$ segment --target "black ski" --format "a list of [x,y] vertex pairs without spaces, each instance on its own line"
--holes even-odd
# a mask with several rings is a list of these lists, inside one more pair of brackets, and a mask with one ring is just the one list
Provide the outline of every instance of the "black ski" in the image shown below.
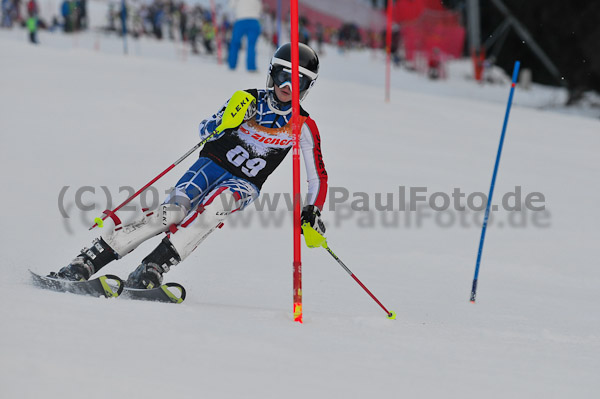
[[[171,282],[162,285],[159,287],[151,289],[137,289],[125,287],[120,297],[129,299],[153,301],[172,303],[182,303],[186,296],[186,289],[180,284]],[[172,291],[178,291],[176,293]]]
[[124,288],[124,283],[120,278],[114,275],[105,275],[86,281],[71,281],[49,276],[41,276],[29,270],[34,285],[40,288],[47,289],[59,292],[67,292],[80,295],[86,295],[98,297],[103,296],[108,298],[113,297],[118,297],[122,292]]

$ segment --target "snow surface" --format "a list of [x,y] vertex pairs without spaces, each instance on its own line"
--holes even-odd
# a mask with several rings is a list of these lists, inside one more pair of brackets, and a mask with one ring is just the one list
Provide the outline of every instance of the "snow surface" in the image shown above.
[[[432,213],[417,227],[414,213],[350,212],[347,206],[324,212],[331,247],[384,304],[398,314],[392,322],[323,249],[303,250],[304,325],[292,322],[292,271],[291,220],[287,215],[278,226],[263,227],[258,218],[277,215],[250,209],[241,214],[253,218],[245,228],[233,220],[206,240],[193,255],[166,275],[166,281],[178,281],[188,288],[188,297],[182,305],[99,299],[38,290],[30,285],[27,269],[45,273],[63,266],[99,233],[86,228],[107,205],[101,186],[109,188],[115,205],[127,196],[120,186],[140,187],[197,143],[197,124],[237,89],[263,87],[270,48],[259,47],[260,73],[232,72],[205,57],[187,57],[171,43],[145,40],[133,45],[130,57],[121,56],[121,41],[90,32],[69,37],[41,32],[41,46],[28,46],[24,30],[0,31],[0,111],[2,194],[0,309],[0,398],[204,397],[209,398],[596,398],[600,390],[600,311],[597,212],[600,134],[599,120],[539,110],[558,92],[536,86],[530,93],[517,89],[493,201],[520,185],[524,193],[539,191],[546,196],[545,227],[534,227],[529,211],[526,228],[495,224],[488,229],[476,306],[468,302],[480,230],[476,225],[443,227],[433,222],[440,215]],[[427,187],[429,192],[488,192],[509,86],[478,87],[460,77],[467,64],[457,63],[447,82],[430,82],[415,74],[394,69],[391,103],[383,102],[383,59],[368,52],[340,54],[330,48],[322,58],[322,74],[304,104],[319,125],[331,186],[367,193],[397,193],[399,186]],[[125,277],[158,242],[154,239],[104,270]],[[264,186],[263,194],[291,191],[291,156]],[[73,204],[76,189],[85,186],[95,186],[97,194],[85,193],[84,203],[99,203],[97,211],[81,212]],[[157,183],[162,194],[192,162],[191,158]],[[386,227],[381,218],[401,215],[399,226]],[[71,218],[62,218],[58,203],[63,204]],[[58,198],[64,186],[70,186],[62,202]],[[497,219],[508,221],[509,215],[498,211]]]

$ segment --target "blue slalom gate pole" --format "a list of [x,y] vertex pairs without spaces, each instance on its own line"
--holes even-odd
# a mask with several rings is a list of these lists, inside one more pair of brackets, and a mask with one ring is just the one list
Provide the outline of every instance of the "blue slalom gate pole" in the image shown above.
[[512,83],[502,130],[501,136],[496,159],[487,202],[480,240],[474,276],[470,299],[471,303],[475,303],[476,294],[479,271],[485,237],[494,188],[505,136],[507,126],[514,93],[517,81],[520,66],[520,62],[516,61],[514,66],[512,78]]

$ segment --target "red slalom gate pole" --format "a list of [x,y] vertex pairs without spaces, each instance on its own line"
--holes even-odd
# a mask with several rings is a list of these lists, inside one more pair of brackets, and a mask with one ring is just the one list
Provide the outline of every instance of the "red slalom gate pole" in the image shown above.
[[391,30],[392,20],[392,6],[393,0],[388,0],[387,9],[386,37],[386,82],[385,101],[389,103],[390,99],[391,71],[391,44],[392,34]]
[[298,0],[290,0],[291,46],[292,78],[292,120],[293,142],[293,196],[294,200],[293,219],[293,303],[294,321],[302,324],[302,277],[301,254],[301,228],[300,221],[301,217],[300,184],[300,117],[299,94],[299,46],[298,42],[299,36]]

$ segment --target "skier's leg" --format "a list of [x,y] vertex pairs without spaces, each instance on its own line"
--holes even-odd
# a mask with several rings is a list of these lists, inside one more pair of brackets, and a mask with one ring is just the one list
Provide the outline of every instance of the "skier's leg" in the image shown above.
[[[56,276],[63,279],[78,281],[88,280],[92,275],[105,265],[118,258],[118,256],[106,243],[102,238],[96,238],[93,242],[91,247],[82,249],[79,255],[74,258],[70,263],[70,264],[60,269]],[[49,274],[54,276],[54,273]]]
[[115,226],[112,220],[106,222],[106,232],[94,240],[90,248],[85,248],[66,266],[60,269],[57,275],[61,278],[71,280],[87,280],[107,264],[126,255],[146,240],[168,230],[171,225],[176,225],[184,219],[192,205],[187,207],[174,204],[162,204],[152,212],[145,212],[141,218],[128,224]]
[[182,204],[186,201],[190,202],[190,209],[194,209],[206,195],[216,187],[219,183],[232,177],[231,174],[216,164],[210,158],[201,157],[190,167],[177,183],[173,191],[167,197],[164,202],[167,203]]
[[171,225],[177,225],[183,220],[191,208],[190,200],[187,200],[187,204],[163,203],[156,209],[145,213],[140,219],[122,226],[114,226],[101,236],[102,238],[115,253],[121,258],[128,254],[136,248],[143,242],[150,238],[167,231]]
[[248,206],[259,194],[258,189],[250,183],[242,179],[232,178],[224,181],[204,197],[197,209],[193,211],[166,237],[152,253],[145,258],[135,271],[129,275],[126,286],[137,288],[150,288],[158,286],[162,283],[162,274],[168,271],[171,266],[175,265],[188,257],[203,240],[218,227],[220,227],[227,216]]
[[132,288],[139,288],[150,289],[160,286],[162,282],[162,274],[168,271],[170,267],[179,263],[182,260],[166,236],[157,247],[147,256],[143,259],[141,263],[128,277],[126,282],[126,286]]
[[258,197],[259,191],[254,185],[243,179],[234,177],[225,181],[220,184],[210,193],[206,196],[198,207],[185,218],[181,224],[177,226],[177,231],[170,235],[169,239],[178,253],[182,260],[188,257],[199,244],[232,213],[243,210]]
[[59,277],[71,280],[86,280],[107,264],[126,255],[146,240],[168,230],[170,226],[179,224],[189,212],[211,190],[221,181],[230,177],[230,174],[206,158],[200,158],[190,168],[177,183],[176,187],[161,206],[150,212],[145,212],[141,218],[125,225],[115,225],[112,219],[106,220],[105,231],[101,237],[95,240],[90,248],[84,248],[78,256],[67,266],[62,268],[58,273]]

